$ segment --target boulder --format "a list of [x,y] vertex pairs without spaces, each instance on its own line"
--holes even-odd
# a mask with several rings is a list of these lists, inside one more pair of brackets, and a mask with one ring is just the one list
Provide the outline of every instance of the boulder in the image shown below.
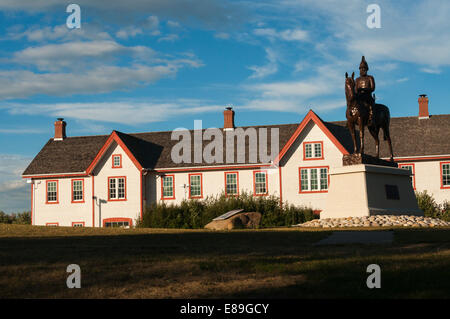
[[206,229],[217,230],[226,230],[239,229],[254,228],[258,228],[260,224],[261,220],[261,214],[256,212],[249,212],[245,213],[241,213],[234,215],[228,219],[220,220],[214,220],[209,223],[205,226]]

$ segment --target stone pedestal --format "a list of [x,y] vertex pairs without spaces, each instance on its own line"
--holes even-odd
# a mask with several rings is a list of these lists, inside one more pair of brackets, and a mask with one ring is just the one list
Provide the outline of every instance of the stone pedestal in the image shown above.
[[330,182],[326,205],[324,210],[319,214],[321,219],[327,218],[360,217],[374,215],[416,215],[423,216],[423,212],[418,208],[417,201],[412,186],[410,178],[410,172],[406,169],[385,166],[368,164],[358,164],[335,168],[330,169]]

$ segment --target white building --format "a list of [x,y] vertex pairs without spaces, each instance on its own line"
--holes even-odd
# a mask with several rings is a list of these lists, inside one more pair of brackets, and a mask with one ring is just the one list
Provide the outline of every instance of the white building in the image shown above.
[[[23,177],[31,180],[32,225],[87,226],[102,227],[116,225],[134,226],[136,219],[141,218],[144,206],[152,202],[180,203],[183,199],[201,199],[224,192],[230,197],[245,191],[256,196],[277,195],[282,202],[298,205],[305,205],[319,211],[324,208],[329,183],[328,172],[330,168],[342,166],[342,155],[352,152],[353,146],[346,122],[324,122],[311,110],[299,124],[246,127],[242,128],[247,132],[249,128],[256,130],[256,139],[261,140],[260,128],[267,128],[270,142],[270,130],[279,129],[279,152],[272,157],[274,161],[251,160],[257,150],[251,142],[246,143],[244,160],[238,161],[237,152],[233,155],[234,162],[215,163],[195,162],[194,134],[205,134],[205,131],[189,131],[192,137],[191,163],[175,163],[170,153],[179,140],[171,140],[172,131],[126,134],[114,130],[110,135],[96,136],[66,137],[66,123],[60,118],[55,123],[55,136],[49,140],[23,173]],[[399,166],[412,170],[413,189],[420,191],[427,190],[439,203],[450,199],[450,114],[428,116],[428,99],[422,96],[419,100],[419,117],[391,118],[391,130],[395,159]],[[225,135],[237,132],[234,123],[234,111],[227,109],[224,113],[224,128],[220,130]],[[370,134],[366,134],[366,152],[374,155],[375,147]],[[380,141],[381,157],[389,158],[387,143]],[[208,143],[204,141],[201,150],[205,150]],[[224,160],[226,155],[224,136]]]

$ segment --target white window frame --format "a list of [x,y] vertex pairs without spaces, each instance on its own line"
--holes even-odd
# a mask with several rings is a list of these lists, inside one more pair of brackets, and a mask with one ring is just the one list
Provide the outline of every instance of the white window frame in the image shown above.
[[[323,192],[327,192],[329,188],[329,167],[299,167],[299,193]],[[324,178],[321,170],[326,170],[326,175]],[[305,178],[306,176],[306,188],[303,188]],[[325,180],[325,188],[323,184]]]

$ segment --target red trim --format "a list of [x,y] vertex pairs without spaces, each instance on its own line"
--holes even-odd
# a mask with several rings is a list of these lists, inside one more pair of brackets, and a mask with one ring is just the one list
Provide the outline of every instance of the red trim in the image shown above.
[[[267,170],[260,170],[256,171],[253,171],[253,196],[268,196],[268,177]],[[265,173],[266,181],[266,193],[260,194],[256,194],[256,181],[255,177],[256,173]]]
[[53,222],[49,223],[46,223],[45,226],[59,226],[59,223],[57,222]]
[[311,110],[310,110],[303,120],[299,125],[294,133],[285,145],[278,155],[274,161],[275,164],[278,165],[280,161],[284,156],[293,144],[297,138],[306,126],[311,120],[318,126],[331,141],[344,155],[349,154],[348,152],[330,131],[326,127],[320,118]]
[[413,189],[416,190],[415,172],[415,164],[413,163],[405,163],[401,164],[398,164],[398,167],[401,168],[408,166],[412,166],[413,182]]
[[66,174],[42,175],[23,175],[22,178],[29,178],[38,179],[55,178],[74,177],[84,177],[88,176],[88,174],[80,173],[74,173],[72,174]]
[[[299,167],[298,171],[299,177],[299,194],[306,194],[323,193],[327,193],[329,188],[330,183],[329,166],[312,166],[310,167]],[[319,169],[321,168],[327,168],[327,178],[328,186],[327,190],[307,191],[302,191],[301,188],[301,169]],[[318,171],[318,185],[320,188],[320,171]]]
[[[167,175],[161,175],[161,200],[171,200],[175,199],[175,175],[173,174],[169,174]],[[165,177],[172,177],[173,192],[173,196],[171,197],[164,197],[163,194],[164,194],[163,189],[163,178]]]
[[443,165],[448,164],[450,165],[450,162],[441,162],[440,165],[440,175],[441,185],[441,189],[450,189],[450,185],[446,186],[443,185]]
[[[71,203],[85,203],[85,192],[84,183],[84,179],[72,179],[71,182]],[[81,200],[74,201],[73,198],[73,182],[75,181],[82,181],[82,193],[83,199]]]
[[283,198],[282,193],[282,177],[281,166],[279,166],[279,179],[280,195],[280,205],[281,209],[283,205],[282,198]]
[[136,159],[132,153],[126,146],[116,133],[116,131],[113,131],[105,143],[96,156],[92,162],[86,170],[87,174],[90,174],[96,165],[105,153],[110,145],[114,141],[121,147],[132,161],[138,169],[140,171],[142,171],[142,167],[138,161]]
[[[315,160],[323,160],[324,158],[324,152],[323,141],[314,141],[310,142],[304,142],[303,145],[303,159],[304,161]],[[312,144],[312,152],[315,153],[314,143],[315,144],[321,144],[321,157],[316,157],[306,158],[306,145],[308,144]]]
[[154,171],[158,173],[178,172],[199,171],[219,170],[236,169],[251,169],[258,168],[269,167],[272,165],[270,164],[259,164],[261,165],[235,166],[226,166],[210,167],[190,168],[179,168],[159,169],[155,169]]
[[95,196],[94,179],[94,175],[92,175],[92,192],[91,190],[92,196],[92,227],[95,227]]
[[141,171],[140,174],[140,219],[142,222],[143,218],[143,186],[142,188],[143,182],[143,171]]
[[[112,168],[122,168],[122,155],[120,154],[114,154],[111,156],[112,162]],[[114,163],[114,157],[118,157],[120,158],[120,162],[119,166],[115,166]]]
[[[417,157],[399,158],[394,158],[394,161],[397,162],[401,162],[406,161],[404,162],[415,161],[419,161],[438,160],[445,160],[450,159],[450,156],[435,156],[433,157]],[[387,159],[389,158],[385,158],[383,159]]]
[[[234,171],[230,172],[224,172],[224,176],[225,190],[225,195],[226,197],[231,196],[239,196],[239,172],[237,171]],[[236,174],[237,192],[237,194],[233,194],[229,195],[227,193],[227,174]]]
[[[108,201],[126,201],[127,199],[127,189],[126,176],[112,176],[108,177],[108,187],[107,185],[108,191]],[[125,198],[121,198],[113,199],[110,198],[110,179],[114,179],[124,178],[124,192]],[[118,180],[116,186],[117,186],[117,190],[116,194],[118,198],[119,195],[118,194]]]
[[31,186],[31,225],[33,225],[33,206],[34,186],[33,184],[29,185]]
[[82,222],[72,222],[72,227],[74,227],[74,224],[82,224],[83,226],[81,227],[85,227],[85,222],[84,221]]
[[[189,198],[192,199],[203,198],[203,178],[202,173],[198,173],[194,174],[188,174],[189,186]],[[200,176],[201,195],[199,196],[191,196],[191,176]]]
[[133,226],[131,218],[123,218],[117,217],[119,218],[111,218],[103,219],[103,227],[105,227],[105,223],[110,222],[125,222],[123,221],[129,222],[129,226],[131,227]]
[[[46,181],[46,191],[45,198],[46,204],[59,204],[59,181],[57,180],[50,180]],[[48,202],[48,183],[51,182],[56,182],[56,201]]]

